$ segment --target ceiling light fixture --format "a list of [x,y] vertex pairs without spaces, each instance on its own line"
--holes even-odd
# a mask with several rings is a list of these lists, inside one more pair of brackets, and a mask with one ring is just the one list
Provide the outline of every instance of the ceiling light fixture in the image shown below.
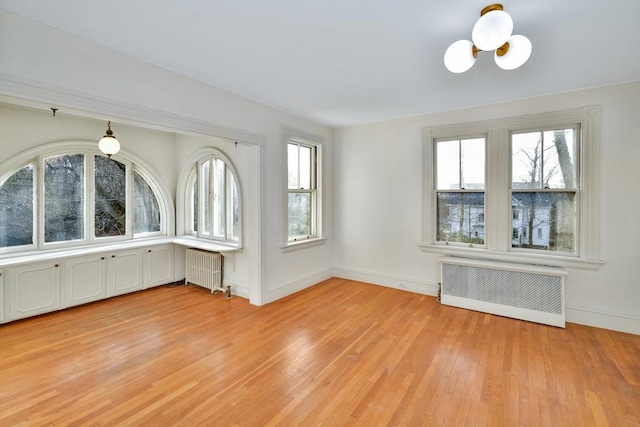
[[533,46],[527,37],[520,35],[512,35],[513,27],[513,21],[509,14],[504,12],[502,4],[492,4],[481,10],[480,17],[473,27],[472,34],[472,41],[464,40],[459,40],[450,45],[444,56],[444,62],[447,69],[454,73],[461,73],[470,69],[476,61],[478,52],[495,50],[494,57],[496,63],[501,69],[512,70],[521,66],[529,59]]
[[108,121],[108,125],[106,133],[103,137],[99,142],[99,147],[101,151],[109,157],[112,155],[117,153],[120,149],[120,144],[114,135],[110,127],[110,121]]

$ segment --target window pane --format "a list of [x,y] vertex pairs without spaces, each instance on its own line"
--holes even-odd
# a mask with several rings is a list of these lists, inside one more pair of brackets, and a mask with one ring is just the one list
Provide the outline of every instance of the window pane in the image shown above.
[[438,211],[437,222],[437,241],[473,243],[476,244],[484,244],[484,193],[477,193],[437,193],[437,207]]
[[312,181],[312,147],[300,146],[299,149],[300,159],[299,163],[300,173],[300,181],[299,183],[300,189],[311,189]]
[[210,235],[210,208],[209,210],[210,202],[210,161],[207,161],[202,164],[200,174],[201,191],[200,192],[201,198],[198,200],[202,202],[201,208],[202,210],[202,224],[198,224],[201,226],[201,233],[204,235]]
[[288,198],[288,209],[289,239],[292,240],[299,238],[308,238],[311,234],[311,193],[289,193]]
[[198,230],[198,208],[199,210],[198,201],[198,188],[197,181],[198,180],[194,179],[192,189],[192,198],[193,204],[192,209],[193,207],[192,218],[193,223],[192,226],[192,231],[197,232]]
[[107,157],[101,156],[95,156],[94,183],[95,181],[95,237],[119,236],[126,234],[126,169],[125,165]]
[[527,189],[542,188],[541,182],[542,154],[542,132],[534,132],[530,133],[516,134],[512,135],[512,189]]
[[221,238],[225,238],[225,215],[226,211],[225,206],[225,165],[224,161],[217,159],[213,159],[213,182],[214,186],[213,191],[214,191],[213,198],[213,212],[214,236]]
[[230,239],[235,240],[239,240],[240,227],[239,208],[239,196],[235,179],[232,173],[228,173],[228,178],[230,182],[231,196],[231,217],[232,223],[231,234]]
[[84,155],[80,154],[54,156],[44,159],[44,198],[45,202],[44,217],[44,242],[56,242],[83,239],[84,235],[83,225],[84,221]]
[[145,179],[136,172],[134,172],[134,233],[156,232],[160,231],[160,209],[155,194]]
[[577,183],[575,166],[575,141],[573,129],[564,129],[544,132],[544,156],[545,186],[552,189],[577,188]]
[[453,141],[443,141],[437,142],[437,179],[436,188],[446,190],[460,188],[460,145],[458,140]]
[[577,180],[575,164],[575,151],[576,145],[574,128],[517,134],[512,135],[512,189],[571,188],[577,188]]
[[461,188],[468,189],[484,189],[485,173],[485,142],[484,138],[462,140],[460,143],[460,163],[462,170],[462,179]]
[[512,197],[513,212],[518,211],[517,219],[515,213],[512,222],[513,233],[512,248],[527,248],[563,252],[574,252],[576,243],[576,195],[572,192],[513,192]]
[[9,247],[33,244],[33,201],[34,197],[33,170],[33,164],[29,164],[19,170],[8,178],[0,187],[0,247]]
[[298,157],[299,147],[297,144],[288,144],[288,189],[300,189],[300,180],[299,161]]

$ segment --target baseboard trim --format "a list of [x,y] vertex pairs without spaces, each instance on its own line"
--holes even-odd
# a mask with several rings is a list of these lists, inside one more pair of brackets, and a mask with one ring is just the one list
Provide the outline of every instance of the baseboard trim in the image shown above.
[[640,317],[621,313],[611,312],[578,306],[566,305],[565,307],[566,321],[572,323],[622,332],[640,335]]
[[278,285],[268,290],[266,295],[267,299],[266,303],[269,303],[302,290],[309,287],[317,284],[332,277],[333,277],[333,270],[330,268],[324,269],[313,272],[307,275],[301,276],[287,282]]
[[368,283],[391,288],[398,289],[430,296],[436,296],[438,291],[438,284],[436,283],[413,279],[413,278],[391,275],[386,275],[375,272],[353,269],[342,267],[334,267],[332,276],[336,277]]

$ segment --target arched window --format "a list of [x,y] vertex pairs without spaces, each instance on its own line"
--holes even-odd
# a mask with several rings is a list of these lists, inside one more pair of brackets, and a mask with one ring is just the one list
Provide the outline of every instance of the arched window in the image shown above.
[[76,143],[60,143],[45,146],[10,160],[2,165],[0,179],[0,252],[16,252],[33,249],[49,249],[87,244],[116,241],[167,234],[168,208],[169,204],[149,172],[137,162],[123,155],[108,158],[95,148],[87,149],[88,144]]
[[241,199],[237,175],[229,159],[221,152],[215,149],[209,149],[194,162],[192,167],[189,171],[185,187],[185,234],[207,239],[218,241],[236,246],[241,246]]

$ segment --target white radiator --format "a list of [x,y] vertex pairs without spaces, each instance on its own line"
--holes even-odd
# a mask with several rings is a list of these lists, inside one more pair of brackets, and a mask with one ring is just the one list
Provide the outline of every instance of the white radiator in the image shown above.
[[446,256],[440,259],[442,267],[441,302],[448,305],[565,328],[564,285],[564,278],[567,274],[565,270],[558,268],[506,263],[491,262]]
[[186,253],[185,283],[191,283],[208,289],[213,293],[218,291],[225,292],[222,286],[223,272],[223,258],[220,253],[191,248],[187,248]]

